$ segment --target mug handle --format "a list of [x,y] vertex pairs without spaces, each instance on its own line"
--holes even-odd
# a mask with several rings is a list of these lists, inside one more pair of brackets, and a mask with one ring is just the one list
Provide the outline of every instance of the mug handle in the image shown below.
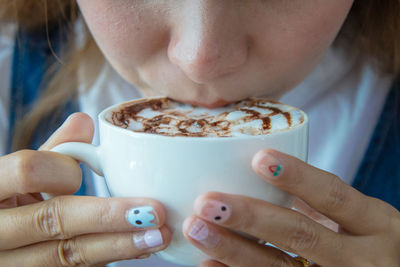
[[66,142],[68,143],[63,143],[52,148],[51,151],[60,153],[71,157],[77,160],[79,160],[85,163],[97,174],[104,177],[100,159],[100,146],[95,146],[91,144],[84,143],[78,142]]

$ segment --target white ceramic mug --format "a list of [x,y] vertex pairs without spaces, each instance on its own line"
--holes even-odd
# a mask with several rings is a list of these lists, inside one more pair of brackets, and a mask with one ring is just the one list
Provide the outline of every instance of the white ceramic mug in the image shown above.
[[99,175],[104,176],[111,195],[117,197],[147,197],[156,199],[165,205],[167,213],[167,224],[173,232],[171,244],[163,251],[156,254],[171,262],[186,265],[197,265],[209,257],[193,246],[186,240],[182,232],[181,227],[185,218],[193,213],[193,204],[196,197],[208,191],[217,191],[227,193],[244,195],[265,200],[279,205],[289,207],[292,203],[292,196],[272,186],[263,180],[252,170],[251,163],[252,158],[260,149],[271,148],[292,155],[306,162],[308,149],[308,120],[305,113],[303,123],[285,131],[266,135],[231,137],[173,137],[144,133],[135,132],[116,126],[109,122],[111,113],[127,103],[123,103],[107,108],[99,114],[100,143],[98,147],[83,143],[65,143],[57,146],[53,150],[73,157],[86,163]]

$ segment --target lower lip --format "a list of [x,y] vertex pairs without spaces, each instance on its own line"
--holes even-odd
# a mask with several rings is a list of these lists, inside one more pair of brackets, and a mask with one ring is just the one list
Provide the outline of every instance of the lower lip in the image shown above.
[[210,104],[209,103],[205,103],[194,101],[182,101],[188,104],[190,104],[194,106],[198,106],[210,109],[212,109],[220,107],[236,102],[237,101],[228,101],[221,99],[218,100]]

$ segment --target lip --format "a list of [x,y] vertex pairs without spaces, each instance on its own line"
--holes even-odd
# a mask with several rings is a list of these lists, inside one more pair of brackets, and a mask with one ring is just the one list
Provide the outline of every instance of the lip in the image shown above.
[[210,109],[212,109],[220,107],[236,102],[237,101],[229,101],[222,99],[218,99],[218,100],[212,103],[205,103],[197,101],[195,101],[183,100],[182,102],[195,106],[198,106]]

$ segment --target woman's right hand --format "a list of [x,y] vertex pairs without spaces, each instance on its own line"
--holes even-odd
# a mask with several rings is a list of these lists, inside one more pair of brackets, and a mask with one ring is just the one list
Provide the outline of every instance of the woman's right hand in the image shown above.
[[[76,113],[69,117],[65,123],[60,127],[38,151],[24,150],[0,157],[0,261],[2,266],[102,266],[110,262],[134,258],[144,258],[149,254],[164,249],[170,241],[171,233],[165,225],[165,213],[163,206],[155,200],[140,198],[103,198],[71,195],[79,189],[81,182],[81,171],[77,161],[67,156],[48,151],[58,144],[71,141],[82,142],[90,142],[93,135],[93,124],[90,118],[82,113]],[[43,192],[57,196],[49,200],[43,201],[39,192]]]

